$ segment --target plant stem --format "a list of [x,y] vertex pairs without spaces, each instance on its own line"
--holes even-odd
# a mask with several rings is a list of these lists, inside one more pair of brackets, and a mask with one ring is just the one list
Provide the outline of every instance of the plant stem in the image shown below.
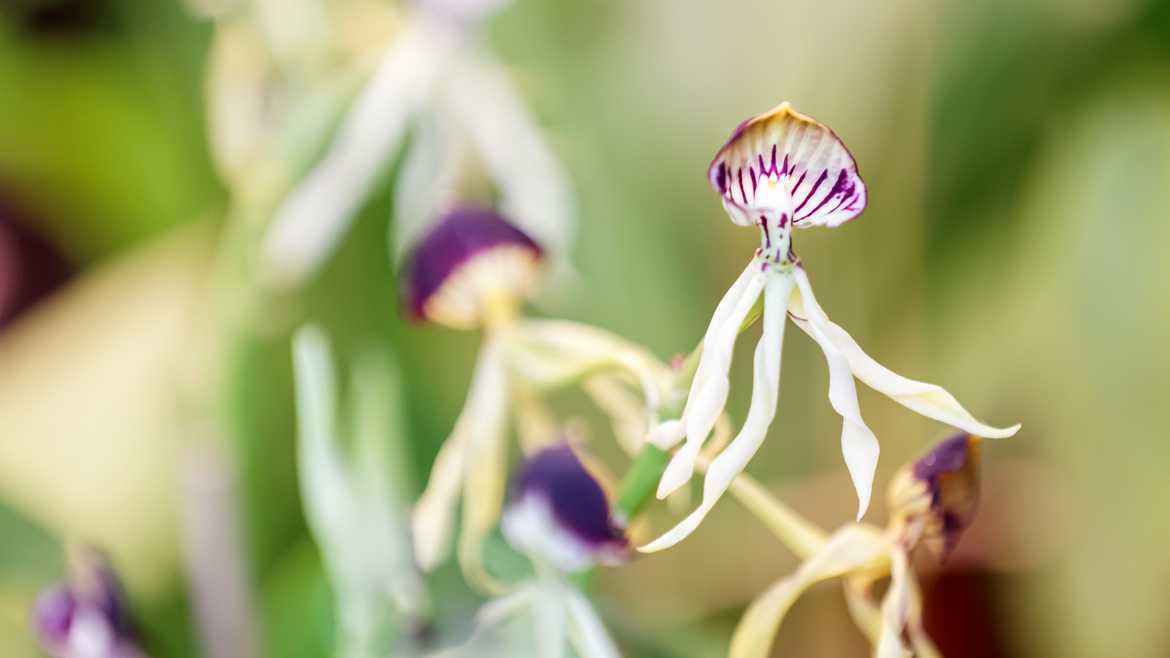
[[667,463],[668,453],[654,445],[647,443],[631,465],[622,482],[617,500],[614,505],[614,512],[620,524],[627,525],[638,514],[653,495]]

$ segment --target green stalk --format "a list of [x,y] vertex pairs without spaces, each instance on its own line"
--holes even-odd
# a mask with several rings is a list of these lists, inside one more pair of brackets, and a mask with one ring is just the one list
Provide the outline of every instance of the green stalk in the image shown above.
[[621,524],[627,524],[638,515],[653,496],[668,460],[668,453],[654,445],[646,443],[624,477],[614,508],[615,515]]

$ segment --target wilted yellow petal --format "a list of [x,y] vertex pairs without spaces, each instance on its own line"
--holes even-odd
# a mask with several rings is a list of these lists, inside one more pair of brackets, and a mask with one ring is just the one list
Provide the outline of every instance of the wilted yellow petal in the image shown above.
[[729,658],[765,658],[769,655],[774,638],[784,616],[802,593],[817,582],[855,572],[861,572],[879,568],[889,552],[890,542],[880,531],[871,527],[855,524],[846,526],[836,532],[815,555],[802,564],[794,574],[778,582],[752,603],[737,627],[732,639]]

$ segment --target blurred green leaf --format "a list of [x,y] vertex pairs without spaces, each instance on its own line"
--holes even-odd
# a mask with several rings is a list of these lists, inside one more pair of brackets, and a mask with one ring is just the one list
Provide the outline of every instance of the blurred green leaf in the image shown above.
[[16,584],[26,586],[40,586],[60,580],[64,573],[64,558],[63,547],[57,538],[12,508],[0,503],[0,547],[0,581],[6,584]]

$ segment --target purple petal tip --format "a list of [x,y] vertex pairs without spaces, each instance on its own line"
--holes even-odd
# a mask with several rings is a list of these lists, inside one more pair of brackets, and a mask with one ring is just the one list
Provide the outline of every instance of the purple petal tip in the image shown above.
[[979,454],[980,438],[964,433],[945,439],[912,465],[912,476],[924,485],[930,497],[930,511],[934,518],[933,532],[942,536],[944,554],[950,552],[957,543],[962,532],[971,524],[977,511],[979,496]]

